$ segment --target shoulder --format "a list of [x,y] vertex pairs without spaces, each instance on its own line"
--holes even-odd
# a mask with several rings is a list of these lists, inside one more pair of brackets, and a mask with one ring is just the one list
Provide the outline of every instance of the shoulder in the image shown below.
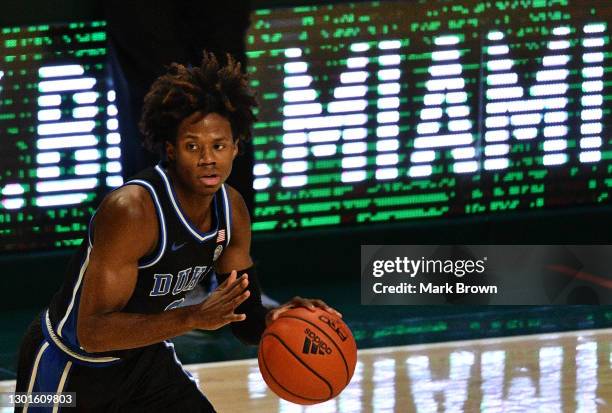
[[142,256],[153,249],[156,243],[158,235],[158,221],[152,198],[147,189],[138,185],[126,185],[108,194],[104,199],[99,207],[94,220],[94,244],[100,247],[112,244],[117,248],[125,248],[134,249],[135,254]]
[[98,216],[102,215],[106,216],[109,215],[115,218],[126,218],[130,220],[143,220],[156,219],[155,208],[149,191],[145,188],[139,185],[126,185],[110,193],[103,200],[98,210]]

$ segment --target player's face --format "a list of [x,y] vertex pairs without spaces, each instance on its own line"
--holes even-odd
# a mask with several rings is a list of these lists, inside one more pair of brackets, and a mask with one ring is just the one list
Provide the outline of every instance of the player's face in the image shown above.
[[189,190],[201,195],[210,195],[216,192],[231,173],[232,164],[238,150],[237,143],[233,138],[230,123],[226,118],[216,113],[211,113],[203,117],[200,113],[195,113],[180,123],[175,144],[166,143],[166,153],[175,172],[182,185],[186,186]]

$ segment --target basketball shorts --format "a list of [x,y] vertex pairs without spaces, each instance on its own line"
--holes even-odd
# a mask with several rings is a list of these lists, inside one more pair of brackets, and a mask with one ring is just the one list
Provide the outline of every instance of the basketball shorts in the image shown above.
[[18,364],[16,392],[35,392],[64,393],[71,392],[75,394],[76,408],[63,407],[56,410],[52,407],[41,407],[31,406],[15,408],[15,412],[28,412],[32,413],[61,411],[90,412],[215,412],[214,408],[198,387],[193,377],[185,371],[177,358],[172,343],[164,342],[143,348],[116,364],[92,367],[80,364],[44,337],[39,316],[30,325],[21,345]]

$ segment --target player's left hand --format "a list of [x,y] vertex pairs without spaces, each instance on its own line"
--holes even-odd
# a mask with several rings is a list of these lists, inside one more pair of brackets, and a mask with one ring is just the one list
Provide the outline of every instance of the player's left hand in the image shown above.
[[275,320],[284,312],[297,307],[304,307],[314,312],[316,308],[320,308],[332,314],[342,318],[342,314],[336,310],[331,307],[323,301],[319,299],[314,299],[304,298],[297,296],[292,299],[286,303],[272,310],[267,314],[266,319],[266,325],[270,324]]

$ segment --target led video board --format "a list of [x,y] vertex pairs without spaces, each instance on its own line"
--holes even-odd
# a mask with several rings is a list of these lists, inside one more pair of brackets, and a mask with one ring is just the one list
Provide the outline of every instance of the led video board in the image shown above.
[[431,0],[425,1],[387,1],[258,10],[254,13],[248,39],[249,70],[261,103],[254,136],[256,204],[254,230],[273,230],[346,225],[441,217],[466,216],[608,204],[612,179],[610,125],[611,75],[609,22],[612,16],[612,4],[608,1],[528,0],[521,1]]
[[55,247],[70,247],[80,244],[94,206],[103,194],[122,184],[120,140],[113,84],[107,68],[106,28],[104,22],[91,22],[21,27],[0,28],[0,182],[0,242],[2,250],[47,249]]
[[[505,1],[448,0],[444,1],[368,2],[258,10],[253,13],[247,44],[252,85],[259,93],[261,105],[254,133],[256,209],[253,230],[277,230],[460,216],[497,215],[512,211],[543,210],[608,204],[612,178],[610,124],[610,57],[609,28],[612,6],[608,1],[531,0]],[[3,250],[46,249],[80,244],[89,218],[101,195],[122,184],[120,140],[113,82],[108,70],[105,22],[0,28],[0,240]]]

